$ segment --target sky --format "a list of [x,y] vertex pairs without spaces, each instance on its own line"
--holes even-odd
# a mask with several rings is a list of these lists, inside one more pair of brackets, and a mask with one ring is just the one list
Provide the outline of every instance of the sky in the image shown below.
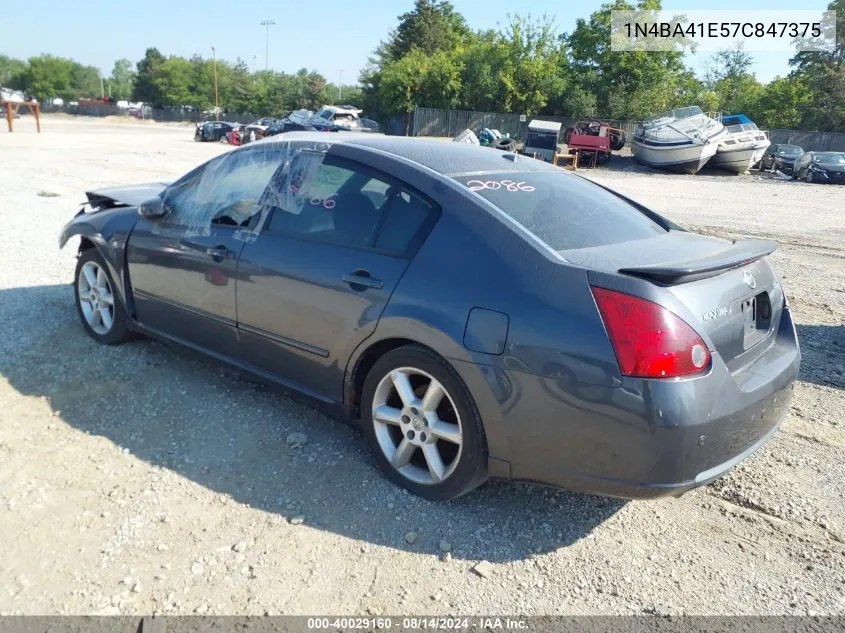
[[[211,47],[215,46],[218,57],[232,61],[240,57],[252,68],[292,72],[304,67],[318,71],[332,82],[355,83],[371,52],[397,23],[397,16],[413,8],[413,0],[382,0],[380,6],[345,0],[320,0],[313,8],[305,3],[252,1],[240,7],[228,0],[204,0],[196,3],[183,0],[146,0],[136,3],[108,0],[40,0],[36,2],[5,2],[0,17],[0,53],[21,58],[45,53],[74,58],[81,63],[97,67],[108,76],[115,60],[124,57],[136,62],[142,58],[147,47],[155,46],[166,55],[211,57]],[[471,29],[495,28],[506,22],[508,13],[552,16],[559,31],[572,31],[579,16],[586,18],[602,4],[599,0],[454,0],[453,5],[464,15]],[[798,8],[793,0],[664,0],[663,9],[826,9],[829,0],[803,0]],[[788,73],[789,51],[753,54],[756,77],[765,82]],[[701,73],[711,53],[688,55],[688,66]],[[260,25],[264,18],[276,21],[268,30]]]

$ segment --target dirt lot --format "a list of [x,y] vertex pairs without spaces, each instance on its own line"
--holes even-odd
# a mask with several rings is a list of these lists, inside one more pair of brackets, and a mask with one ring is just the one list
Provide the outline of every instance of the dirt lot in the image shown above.
[[[86,187],[174,178],[225,147],[193,143],[190,128],[109,124],[45,117],[41,136],[25,116],[14,134],[0,133],[0,534],[0,612],[7,614],[83,613],[404,614],[845,613],[845,189],[758,177],[661,175],[627,166],[589,173],[693,229],[728,236],[767,236],[782,244],[771,260],[782,277],[796,317],[804,355],[801,380],[788,419],[770,444],[722,480],[678,499],[630,503],[514,484],[494,483],[456,502],[435,505],[402,493],[379,475],[358,432],[228,369],[148,340],[108,349],[90,342],[76,318],[71,287],[76,244],[58,251],[58,232],[78,209]],[[305,433],[308,443],[298,447],[287,444],[290,433]],[[471,570],[482,559],[491,563],[487,578]]]

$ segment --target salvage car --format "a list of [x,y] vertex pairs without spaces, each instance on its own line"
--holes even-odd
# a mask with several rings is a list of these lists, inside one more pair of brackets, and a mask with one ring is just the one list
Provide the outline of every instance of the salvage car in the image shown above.
[[802,179],[809,183],[845,184],[845,153],[839,152],[817,152],[811,151],[803,155],[795,164],[793,172],[793,179]]
[[206,122],[196,127],[194,140],[200,142],[229,142],[229,135],[240,127],[233,123],[213,121],[214,122]]
[[787,412],[800,361],[799,345],[785,293],[767,258],[777,245],[769,240],[727,240],[688,232],[654,211],[589,180],[528,157],[461,143],[352,133],[296,132],[266,139],[215,157],[170,184],[157,183],[89,191],[89,203],[61,230],[59,245],[80,237],[72,293],[83,329],[97,343],[118,344],[139,333],[189,347],[292,390],[332,413],[358,423],[386,477],[411,492],[436,501],[465,494],[492,477],[535,482],[628,499],[678,495],[716,479],[759,448],[773,435]]
[[793,170],[795,162],[803,156],[805,152],[800,146],[787,144],[771,144],[766,151],[763,156],[760,163],[760,169],[766,171],[781,171],[787,174],[791,174]]

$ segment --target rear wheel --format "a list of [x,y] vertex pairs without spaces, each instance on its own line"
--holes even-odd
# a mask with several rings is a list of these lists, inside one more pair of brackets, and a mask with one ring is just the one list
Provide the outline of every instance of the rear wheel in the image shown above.
[[114,285],[109,275],[103,258],[94,247],[80,253],[75,274],[75,297],[77,309],[84,328],[93,339],[103,344],[112,345],[122,343],[130,338],[130,332],[126,324],[126,316],[122,304],[114,292]]
[[365,435],[381,468],[390,480],[413,493],[431,500],[447,500],[466,494],[487,480],[487,447],[480,416],[468,389],[452,367],[433,352],[418,346],[408,346],[391,351],[378,360],[368,374],[362,394],[362,424]]

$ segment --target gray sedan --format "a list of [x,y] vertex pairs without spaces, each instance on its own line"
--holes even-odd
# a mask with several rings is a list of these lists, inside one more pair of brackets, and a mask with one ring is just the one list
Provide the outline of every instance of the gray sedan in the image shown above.
[[140,185],[88,192],[89,202],[63,230],[59,245],[81,236],[73,292],[83,327],[96,342],[115,345],[138,333],[188,346],[309,398],[314,404],[358,423],[384,473],[400,486],[429,499],[449,499],[468,492],[492,477],[531,481],[601,494],[637,498],[677,495],[720,476],[767,441],[785,415],[800,362],[798,342],[784,292],[766,258],[777,246],[766,240],[729,241],[690,233],[641,205],[578,176],[530,158],[457,143],[368,135],[297,132],[260,141],[211,159],[171,184]]

